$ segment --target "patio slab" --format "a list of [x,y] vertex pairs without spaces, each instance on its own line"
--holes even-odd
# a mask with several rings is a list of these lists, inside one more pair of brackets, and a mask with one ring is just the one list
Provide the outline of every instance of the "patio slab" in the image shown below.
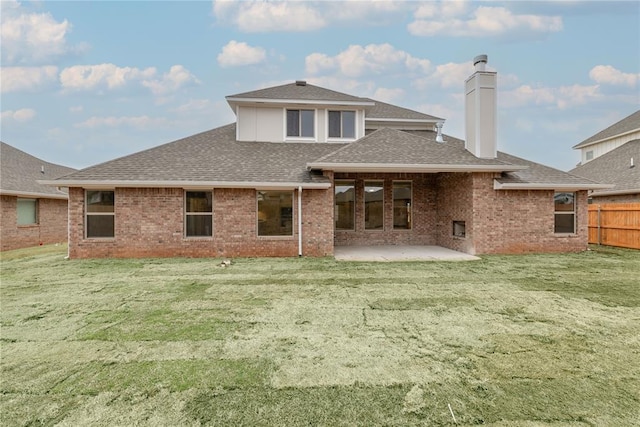
[[464,261],[479,260],[479,257],[445,248],[438,246],[398,246],[387,245],[383,246],[336,246],[334,249],[334,256],[337,261],[377,261],[381,262],[408,261]]

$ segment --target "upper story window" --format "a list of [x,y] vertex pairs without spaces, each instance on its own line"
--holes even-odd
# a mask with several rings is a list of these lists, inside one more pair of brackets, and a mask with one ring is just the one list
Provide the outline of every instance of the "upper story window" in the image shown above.
[[287,122],[286,126],[287,128],[286,132],[287,137],[298,137],[311,138],[315,137],[315,110],[287,110],[286,115]]
[[355,138],[355,111],[329,111],[328,122],[328,134],[329,138]]
[[586,151],[585,157],[587,161],[592,160],[594,155],[593,150],[588,150],[590,151]]

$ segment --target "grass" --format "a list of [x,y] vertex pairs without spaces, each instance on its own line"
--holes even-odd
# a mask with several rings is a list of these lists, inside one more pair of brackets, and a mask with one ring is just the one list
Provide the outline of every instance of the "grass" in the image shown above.
[[410,426],[494,425],[499,426],[640,426],[640,252],[599,247],[583,253],[559,255],[487,256],[476,262],[342,263],[329,259],[237,259],[226,269],[213,259],[63,260],[67,248],[48,246],[2,253],[0,299],[0,423],[4,426],[60,425],[65,426],[163,425]]

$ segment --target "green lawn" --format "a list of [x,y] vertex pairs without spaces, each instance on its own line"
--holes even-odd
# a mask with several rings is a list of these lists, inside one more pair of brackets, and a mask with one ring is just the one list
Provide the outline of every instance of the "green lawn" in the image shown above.
[[640,251],[593,247],[591,251],[565,255],[487,256],[476,262],[348,263],[326,259],[235,259],[229,268],[219,267],[220,259],[64,260],[65,247],[45,247],[2,253],[0,306],[1,346],[0,423],[4,426],[60,425],[123,426],[273,425],[386,426],[490,425],[507,426],[640,426]]

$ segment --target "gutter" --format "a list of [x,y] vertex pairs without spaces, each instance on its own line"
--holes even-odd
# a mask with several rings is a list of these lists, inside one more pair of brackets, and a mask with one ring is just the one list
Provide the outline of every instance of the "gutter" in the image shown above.
[[[46,198],[53,199],[68,200],[68,194],[60,191],[58,194],[50,193],[44,193],[30,192],[7,190],[0,190],[0,195],[15,196],[19,197],[32,198]],[[58,183],[54,184],[51,184],[57,187],[66,187],[65,185],[61,185]],[[42,183],[39,180],[38,183]]]
[[298,189],[298,243],[298,256],[301,257],[303,253],[302,244],[302,186],[299,186]]
[[640,194],[640,188],[635,188],[637,189],[616,190],[610,191],[601,191],[595,190],[589,195],[596,196],[606,196],[633,194]]
[[43,185],[73,187],[81,187],[87,189],[128,188],[181,188],[197,190],[199,189],[222,188],[245,188],[263,190],[276,190],[283,189],[294,190],[298,188],[311,189],[327,189],[331,188],[331,182],[317,183],[283,182],[253,182],[231,181],[157,181],[135,180],[39,180],[38,183]]
[[388,173],[401,172],[426,173],[449,172],[512,172],[529,169],[529,166],[515,165],[473,165],[441,164],[390,164],[368,163],[337,163],[315,162],[307,164],[307,169],[317,169],[330,170],[336,172],[379,172]]
[[494,190],[555,190],[574,191],[587,190],[606,189],[613,188],[613,185],[603,184],[587,184],[581,185],[577,184],[557,183],[502,183],[494,179]]

